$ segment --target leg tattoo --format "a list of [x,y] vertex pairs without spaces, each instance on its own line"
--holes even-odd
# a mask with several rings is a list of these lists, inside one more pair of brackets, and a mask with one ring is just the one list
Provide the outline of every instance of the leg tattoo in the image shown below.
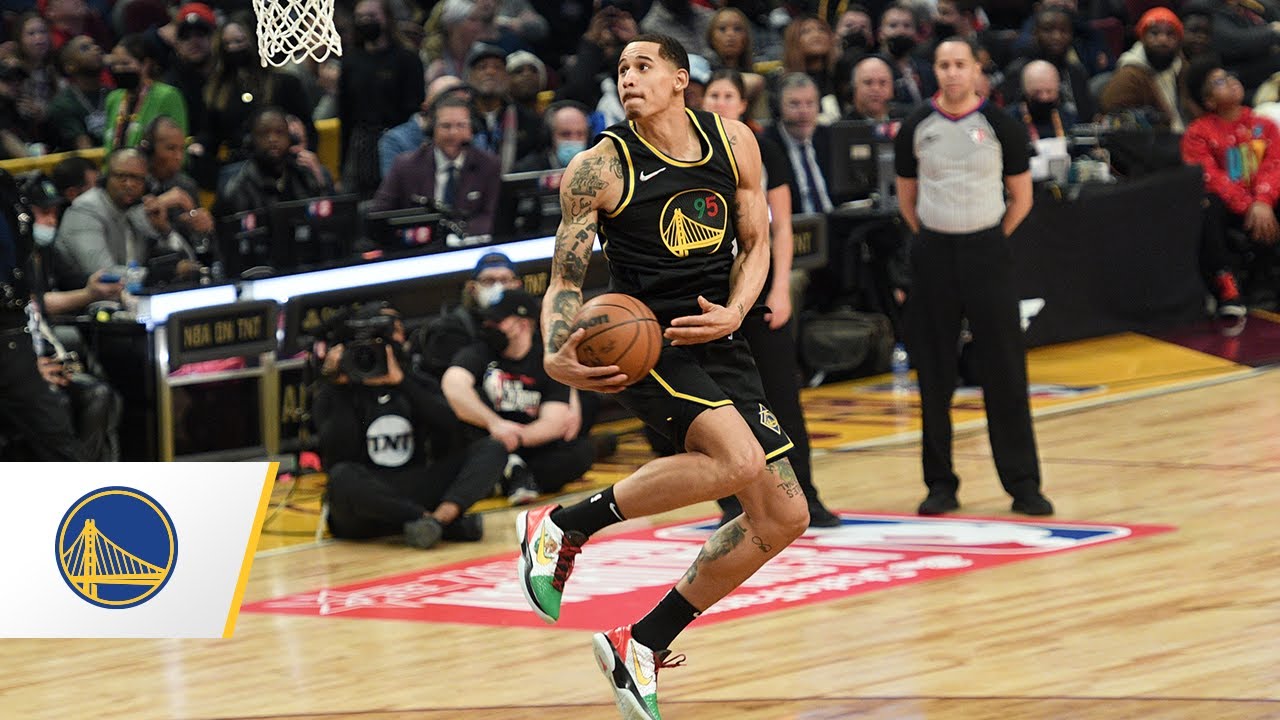
[[686,573],[685,580],[692,584],[697,577],[700,567],[704,564],[715,560],[726,555],[742,542],[746,533],[739,517],[719,529],[706,543],[695,560]]
[[765,468],[781,480],[775,485],[785,493],[788,498],[791,498],[802,493],[797,477],[789,461],[785,458],[771,463]]

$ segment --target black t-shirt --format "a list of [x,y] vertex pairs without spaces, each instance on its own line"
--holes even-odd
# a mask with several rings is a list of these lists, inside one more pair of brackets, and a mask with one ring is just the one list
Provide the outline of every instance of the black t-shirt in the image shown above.
[[543,366],[540,342],[536,337],[531,349],[524,359],[516,360],[502,357],[481,341],[459,351],[453,364],[470,372],[476,379],[475,389],[486,404],[504,419],[521,424],[527,424],[538,418],[541,404],[548,402],[569,402],[570,388],[548,377]]
[[691,110],[687,113],[699,138],[701,158],[668,158],[639,135],[630,121],[614,125],[602,134],[613,142],[624,169],[621,206],[599,213],[599,230],[602,246],[609,264],[612,290],[632,295],[648,305],[664,327],[675,317],[703,314],[696,300],[699,294],[722,306],[728,302],[735,235],[734,225],[738,168],[718,115]]
[[359,384],[321,385],[316,395],[313,412],[320,438],[320,451],[327,468],[342,462],[351,462],[385,470],[421,468],[427,464],[433,455],[440,456],[447,450],[458,422],[441,394],[423,386],[411,378],[407,378],[398,386],[367,386]]

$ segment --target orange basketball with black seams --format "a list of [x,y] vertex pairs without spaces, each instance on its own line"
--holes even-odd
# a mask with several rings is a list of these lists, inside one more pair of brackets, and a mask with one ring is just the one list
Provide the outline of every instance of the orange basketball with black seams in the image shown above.
[[627,377],[627,386],[647,376],[656,365],[662,348],[662,330],[654,314],[643,302],[629,295],[618,293],[605,293],[584,303],[574,320],[573,329],[583,328],[587,331],[577,347],[578,359],[582,364],[595,367],[617,365]]

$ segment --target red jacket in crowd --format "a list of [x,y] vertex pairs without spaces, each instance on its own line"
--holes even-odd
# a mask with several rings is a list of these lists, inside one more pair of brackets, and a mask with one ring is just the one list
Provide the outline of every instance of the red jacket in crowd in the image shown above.
[[1214,114],[1208,114],[1197,119],[1189,125],[1183,137],[1181,146],[1183,159],[1188,164],[1199,164],[1204,170],[1206,191],[1219,197],[1230,211],[1236,214],[1244,214],[1253,202],[1262,202],[1273,207],[1280,196],[1280,131],[1269,119],[1253,114],[1249,107],[1243,107],[1236,121],[1228,121]]

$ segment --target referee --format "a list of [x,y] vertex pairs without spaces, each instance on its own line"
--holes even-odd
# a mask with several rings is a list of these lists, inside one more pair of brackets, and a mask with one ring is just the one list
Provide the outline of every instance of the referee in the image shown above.
[[973,350],[979,366],[991,446],[1000,481],[1013,498],[1012,511],[1030,515],[1050,515],[1054,507],[1040,492],[1040,472],[1028,401],[1025,357],[1018,301],[1013,285],[1010,237],[1032,207],[1032,186],[1028,164],[1028,135],[1022,126],[977,95],[976,88],[981,71],[973,44],[955,36],[936,46],[934,66],[941,92],[905,120],[895,140],[897,186],[902,216],[915,234],[911,256],[913,288],[906,307],[907,343],[918,372],[923,424],[922,463],[928,494],[917,510],[920,515],[934,515],[958,509],[958,478],[953,469],[950,408],[958,373],[957,349],[962,319],[967,318],[974,338]]

